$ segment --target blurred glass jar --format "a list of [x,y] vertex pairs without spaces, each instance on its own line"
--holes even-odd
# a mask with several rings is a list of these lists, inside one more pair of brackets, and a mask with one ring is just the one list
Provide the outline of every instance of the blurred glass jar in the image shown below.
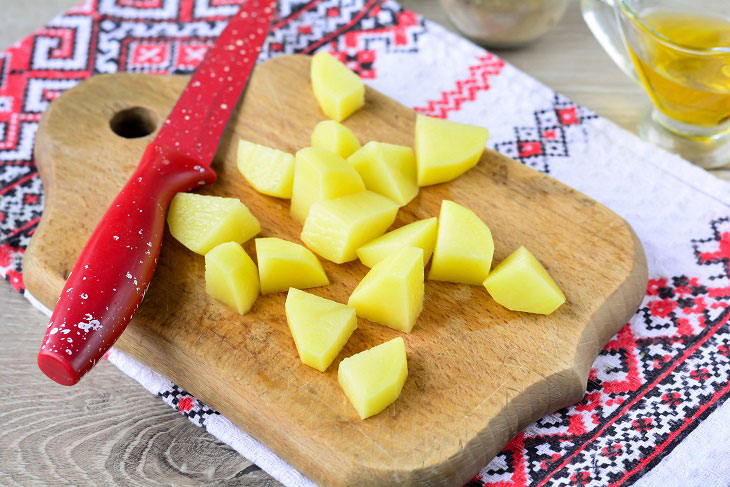
[[439,0],[451,20],[461,32],[476,42],[491,47],[502,48],[517,47],[528,43],[540,37],[560,21],[570,0]]

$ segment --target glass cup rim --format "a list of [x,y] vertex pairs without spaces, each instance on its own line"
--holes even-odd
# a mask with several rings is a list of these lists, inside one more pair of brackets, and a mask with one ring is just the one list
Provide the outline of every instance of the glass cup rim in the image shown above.
[[701,48],[680,43],[673,39],[657,31],[646,23],[639,14],[632,9],[628,4],[628,0],[618,0],[618,4],[622,11],[633,19],[645,31],[663,43],[675,49],[698,54],[730,54],[730,46],[721,46],[709,48]]

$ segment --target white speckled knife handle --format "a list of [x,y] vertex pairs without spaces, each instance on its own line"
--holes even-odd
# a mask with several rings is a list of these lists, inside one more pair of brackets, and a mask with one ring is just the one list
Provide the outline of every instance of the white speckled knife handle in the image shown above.
[[74,385],[106,353],[123,331],[141,302],[154,272],[163,236],[167,209],[174,194],[215,180],[215,173],[208,167],[189,157],[153,143],[147,149],[137,169],[108,209],[86,244],[66,283],[52,316],[38,355],[38,366],[49,378],[63,385]]

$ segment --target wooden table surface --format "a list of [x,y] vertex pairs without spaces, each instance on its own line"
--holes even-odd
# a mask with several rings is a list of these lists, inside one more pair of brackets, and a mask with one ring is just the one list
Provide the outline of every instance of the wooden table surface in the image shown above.
[[[47,320],[5,283],[0,283],[0,362],[0,426],[0,485],[56,484],[101,485],[109,483],[183,485],[217,484],[266,486],[278,484],[271,477],[180,415],[107,362],[100,363],[78,386],[67,388],[52,383],[41,374],[34,361]],[[609,59],[591,35],[580,16],[578,2],[574,0],[560,24],[537,42],[520,50],[496,51],[504,59],[577,102],[631,130],[649,102],[646,96]],[[0,51],[79,0],[3,0],[4,17],[0,17]],[[435,0],[401,0],[402,4],[453,29]]]

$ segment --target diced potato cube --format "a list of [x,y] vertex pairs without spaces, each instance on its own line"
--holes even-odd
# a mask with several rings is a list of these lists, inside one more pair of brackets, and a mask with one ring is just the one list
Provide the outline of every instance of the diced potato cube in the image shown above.
[[359,175],[344,159],[332,152],[322,148],[307,147],[296,152],[296,162],[290,211],[292,217],[301,223],[305,220],[310,208],[313,203],[323,200],[334,199],[349,194],[364,191],[365,187]]
[[358,316],[369,320],[407,333],[411,331],[423,308],[424,290],[423,249],[414,247],[403,247],[378,263],[368,272],[355,289],[348,300],[348,304],[356,308]]
[[348,162],[355,168],[362,178],[366,188],[391,199],[401,206],[407,205],[418,193],[419,189],[416,183],[416,163],[414,154],[410,147],[371,141],[348,158]]
[[334,120],[326,120],[318,123],[315,127],[311,135],[311,146],[323,148],[335,153],[344,158],[348,157],[360,148],[360,142],[351,130],[338,122]]
[[226,242],[215,247],[205,255],[205,272],[206,292],[212,297],[221,301],[242,315],[248,312],[259,294],[259,281],[258,272],[254,263],[242,247],[237,242]]
[[172,200],[167,217],[170,233],[181,243],[189,249],[199,254],[204,255],[211,249],[219,244],[231,241],[239,243],[243,243],[259,233],[261,228],[258,220],[238,198],[227,198],[189,193],[178,193]]
[[424,116],[418,114],[415,129],[415,148],[418,170],[418,185],[422,186],[451,181],[473,167],[477,164],[484,150],[489,134],[488,130],[484,128],[441,119]]
[[317,254],[335,263],[347,262],[357,258],[356,250],[365,243],[383,234],[395,219],[399,207],[389,199],[369,191],[363,191],[331,200],[323,200],[312,205],[302,231],[301,240]]
[[258,192],[275,197],[286,198],[291,198],[295,163],[293,155],[276,149],[241,139],[238,146],[237,159],[237,166],[239,171],[244,177]]
[[362,80],[342,63],[326,51],[320,51],[313,56],[311,62],[311,81],[314,95],[323,113],[330,118],[340,122],[364,105],[364,98],[365,88]]
[[305,364],[318,370],[324,372],[342,349],[353,332],[357,327],[355,308],[292,288],[288,293],[285,305],[285,310],[288,324],[301,360]]
[[481,284],[489,273],[493,256],[494,246],[490,230],[484,222],[472,211],[449,200],[443,200],[440,213],[437,238],[428,279],[475,285]]
[[349,357],[340,362],[338,370],[338,380],[346,395],[361,419],[365,419],[382,411],[399,397],[408,374],[407,361],[405,343],[400,336],[389,341]]
[[302,289],[328,285],[329,280],[321,264],[315,255],[308,249],[296,243],[277,238],[257,238],[255,242],[258,264],[259,276],[262,294],[286,291],[290,288]]
[[500,263],[489,275],[484,282],[484,286],[496,302],[511,310],[542,314],[550,314],[566,301],[566,297],[547,271],[533,254],[522,245],[514,252]]
[[385,234],[369,242],[358,249],[357,254],[361,262],[368,267],[372,267],[379,262],[404,247],[408,246],[422,248],[423,254],[424,266],[429,262],[435,245],[438,225],[436,217],[416,221]]

